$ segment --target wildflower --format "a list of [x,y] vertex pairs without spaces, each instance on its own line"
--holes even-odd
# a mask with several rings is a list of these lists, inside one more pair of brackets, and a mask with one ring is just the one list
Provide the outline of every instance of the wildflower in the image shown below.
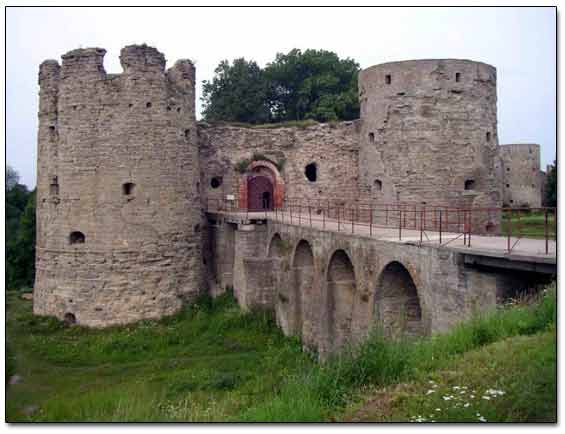
[[491,398],[488,396],[484,395],[483,397],[482,395],[482,399],[486,400],[490,400]]
[[458,390],[461,388],[458,386],[453,386],[452,390],[453,389],[454,390]]
[[443,400],[448,401],[452,399],[450,396],[443,396],[443,398],[442,396]]
[[482,422],[487,422],[487,420],[482,416],[481,416],[477,419]]
[[469,403],[465,403],[464,406],[466,408],[470,406],[470,404]]
[[441,412],[441,409],[440,408],[436,408],[435,411],[437,412]]
[[427,395],[428,395],[435,392],[435,390],[431,389],[427,391],[426,394]]

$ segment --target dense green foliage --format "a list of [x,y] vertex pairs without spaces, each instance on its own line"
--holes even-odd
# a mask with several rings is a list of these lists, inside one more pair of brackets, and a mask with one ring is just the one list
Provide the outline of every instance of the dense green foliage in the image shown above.
[[228,121],[256,123],[265,123],[270,121],[269,98],[268,99],[269,90],[264,71],[253,61],[246,61],[243,57],[235,60],[230,64],[227,60],[223,60],[215,70],[215,76],[211,82],[203,81],[203,99],[205,103],[203,114],[205,119],[209,121]]
[[550,171],[546,174],[545,187],[545,194],[544,201],[546,206],[551,207],[557,207],[557,164],[554,160],[554,164],[550,166]]
[[359,117],[359,104],[357,90],[357,76],[360,66],[352,59],[341,59],[333,52],[322,50],[305,50],[293,49],[288,54],[278,53],[275,60],[262,69],[254,62],[242,58],[234,60],[232,64],[224,59],[215,70],[215,76],[211,82],[204,81],[203,88],[204,118],[209,121],[239,122],[252,124],[265,123],[276,123],[309,119],[325,122],[329,121],[355,119]]
[[17,173],[11,169],[7,171],[15,175],[11,182],[7,179],[6,202],[6,285],[8,289],[14,289],[32,286],[34,278],[35,244],[35,191],[29,192],[26,186],[18,183]]

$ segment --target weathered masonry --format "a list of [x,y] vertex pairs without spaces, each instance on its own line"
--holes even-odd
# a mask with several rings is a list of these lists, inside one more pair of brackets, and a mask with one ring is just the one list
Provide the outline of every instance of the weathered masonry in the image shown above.
[[265,220],[260,213],[243,214],[209,213],[212,248],[206,256],[217,292],[233,287],[238,302],[245,309],[262,308],[275,309],[278,324],[286,334],[300,336],[306,348],[315,349],[322,354],[338,350],[348,343],[359,343],[377,323],[388,336],[425,336],[446,330],[474,313],[492,310],[497,304],[538,283],[548,281],[556,271],[555,242],[551,244],[552,255],[543,255],[528,246],[512,254],[503,254],[491,243],[486,236],[476,241],[474,248],[452,247],[448,245],[422,244],[406,239],[402,242],[393,241],[384,229],[376,229],[372,236],[351,233],[348,229],[340,232],[316,225],[310,226],[307,219],[288,223],[288,213],[282,220],[271,212]]
[[[544,256],[519,259],[460,247],[392,241],[390,225],[432,231],[462,231],[466,237],[501,233],[500,206],[507,197],[517,205],[539,206],[539,149],[532,145],[498,146],[496,110],[496,70],[492,66],[466,60],[421,60],[381,64],[361,71],[359,78],[361,118],[354,121],[263,129],[195,122],[195,69],[191,60],[179,60],[167,69],[164,54],[143,44],[121,49],[122,74],[107,74],[103,66],[104,48],[76,49],[62,56],[62,63],[50,59],[40,65],[37,200],[37,244],[34,312],[89,326],[100,327],[169,315],[201,293],[219,294],[231,287],[242,307],[262,306],[274,310],[284,333],[301,335],[305,346],[326,353],[362,339],[376,322],[387,334],[420,336],[447,329],[473,311],[493,307],[516,282],[528,282],[555,271],[555,244],[547,244]],[[339,232],[340,218],[381,224],[381,234],[348,234]],[[281,212],[294,212],[298,211],[337,223],[338,230],[279,219]],[[518,164],[518,152],[533,153],[531,164]],[[462,210],[489,208],[482,215],[450,210],[449,206]],[[359,203],[371,207],[370,214],[359,212]],[[372,209],[381,208],[381,215],[372,215]]]

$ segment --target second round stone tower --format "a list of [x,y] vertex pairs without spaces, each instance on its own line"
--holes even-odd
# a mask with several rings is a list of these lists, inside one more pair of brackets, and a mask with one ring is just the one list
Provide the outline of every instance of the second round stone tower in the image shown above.
[[143,45],[132,45],[121,49],[122,74],[106,74],[103,64],[105,49],[91,48],[74,50],[62,56],[62,66],[52,59],[41,64],[39,76],[40,94],[38,149],[36,277],[33,309],[36,314],[51,315],[89,326],[104,326],[172,314],[181,307],[183,300],[197,296],[202,285],[200,230],[202,217],[198,190],[199,168],[195,116],[195,68],[189,60],[181,60],[165,71],[165,58],[157,49]]
[[441,60],[416,60],[386,63],[363,70],[359,76],[359,87],[362,125],[360,138],[359,167],[360,187],[374,200],[384,202],[422,203],[458,206],[501,206],[500,182],[494,172],[498,146],[496,102],[496,68],[486,64],[467,60],[445,59]]

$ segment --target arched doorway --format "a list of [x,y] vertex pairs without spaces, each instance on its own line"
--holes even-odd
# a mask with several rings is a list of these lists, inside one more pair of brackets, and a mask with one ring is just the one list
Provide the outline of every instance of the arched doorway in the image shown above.
[[356,283],[353,265],[348,256],[344,250],[337,250],[332,256],[328,267],[327,282],[328,299],[329,303],[328,310],[329,332],[330,345],[335,351],[340,349],[351,339],[351,326],[354,301],[356,290]]
[[249,211],[254,211],[273,210],[273,184],[267,176],[259,175],[252,175],[247,178],[248,202],[247,206]]
[[238,203],[240,209],[247,209],[251,211],[258,211],[271,210],[283,207],[284,197],[284,181],[277,167],[270,161],[258,160],[250,163],[244,174],[240,177]]
[[427,334],[425,325],[422,319],[422,311],[416,286],[408,270],[399,262],[393,261],[384,268],[379,279],[376,290],[375,301],[375,314],[385,336],[394,338],[402,336],[423,336]]

